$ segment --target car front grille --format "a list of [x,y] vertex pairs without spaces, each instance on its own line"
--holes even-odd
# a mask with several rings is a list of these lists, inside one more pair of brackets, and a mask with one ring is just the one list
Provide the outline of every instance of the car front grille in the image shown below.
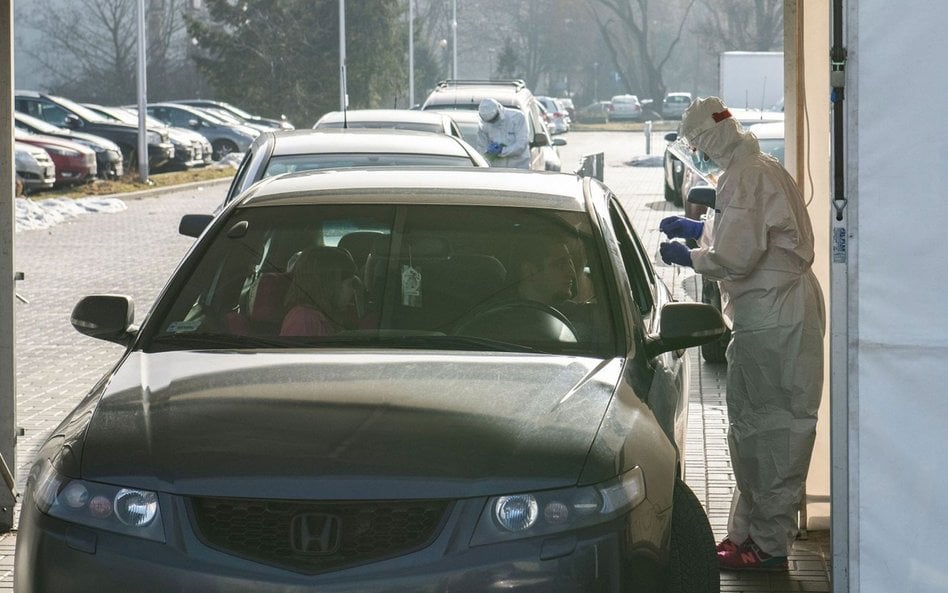
[[190,503],[193,523],[198,534],[206,544],[219,550],[262,563],[308,574],[322,573],[410,553],[425,547],[437,537],[449,509],[451,502],[436,500],[386,501],[299,501],[217,498],[191,498]]

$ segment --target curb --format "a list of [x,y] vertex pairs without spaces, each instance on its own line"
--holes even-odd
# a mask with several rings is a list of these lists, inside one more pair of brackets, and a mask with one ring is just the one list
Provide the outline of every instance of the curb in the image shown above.
[[226,184],[229,185],[232,181],[232,177],[225,177],[220,179],[192,182],[164,187],[131,192],[111,194],[95,196],[97,198],[112,198],[124,200],[134,200],[154,197],[168,193],[204,187],[215,187]]

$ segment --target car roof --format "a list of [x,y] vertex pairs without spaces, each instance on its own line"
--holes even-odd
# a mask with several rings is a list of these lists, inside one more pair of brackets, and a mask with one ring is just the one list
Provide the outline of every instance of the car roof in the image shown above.
[[752,125],[747,130],[751,132],[759,139],[783,139],[785,134],[785,126],[783,122],[769,122],[767,123],[760,123]]
[[406,130],[359,128],[346,129],[338,128],[320,128],[265,132],[256,140],[257,145],[264,142],[273,143],[272,157],[299,154],[332,153],[405,153],[447,155],[469,158],[469,154],[461,143],[453,136]]
[[472,123],[480,123],[481,119],[478,110],[442,110],[435,108],[428,112],[432,112],[446,115],[457,122]]
[[738,120],[744,127],[759,123],[778,122],[784,121],[786,115],[782,112],[768,111],[762,111],[757,109],[743,108],[733,108],[729,107],[728,110],[734,119]]
[[427,112],[418,110],[400,109],[357,109],[345,111],[330,111],[318,119],[317,124],[336,123],[346,120],[354,122],[387,122],[426,123],[443,124],[444,116],[438,113]]
[[417,204],[504,206],[581,212],[586,210],[583,179],[577,175],[509,169],[473,168],[452,168],[430,169],[349,169],[310,171],[286,174],[267,178],[254,185],[238,199],[241,207],[330,203]]
[[481,86],[475,85],[462,85],[456,86],[448,85],[436,87],[428,97],[424,103],[423,109],[442,108],[449,105],[462,106],[466,108],[476,107],[484,98],[493,98],[506,107],[524,107],[527,100],[533,94],[524,87],[513,85],[485,85]]

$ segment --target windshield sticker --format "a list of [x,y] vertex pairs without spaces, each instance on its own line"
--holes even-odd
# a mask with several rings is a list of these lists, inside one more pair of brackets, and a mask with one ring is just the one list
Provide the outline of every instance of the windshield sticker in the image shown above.
[[176,321],[171,323],[168,327],[167,332],[175,334],[178,333],[184,333],[193,332],[200,328],[201,322],[198,320],[190,320],[186,321]]

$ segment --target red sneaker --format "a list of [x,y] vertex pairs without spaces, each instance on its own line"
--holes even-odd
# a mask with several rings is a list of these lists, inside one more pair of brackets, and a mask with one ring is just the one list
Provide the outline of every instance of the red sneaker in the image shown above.
[[741,546],[741,544],[738,544],[729,538],[726,538],[720,542],[716,546],[716,552],[734,552],[738,550]]
[[751,539],[733,551],[719,551],[717,555],[720,569],[728,570],[773,571],[788,571],[788,560],[786,556],[772,556],[763,552]]

